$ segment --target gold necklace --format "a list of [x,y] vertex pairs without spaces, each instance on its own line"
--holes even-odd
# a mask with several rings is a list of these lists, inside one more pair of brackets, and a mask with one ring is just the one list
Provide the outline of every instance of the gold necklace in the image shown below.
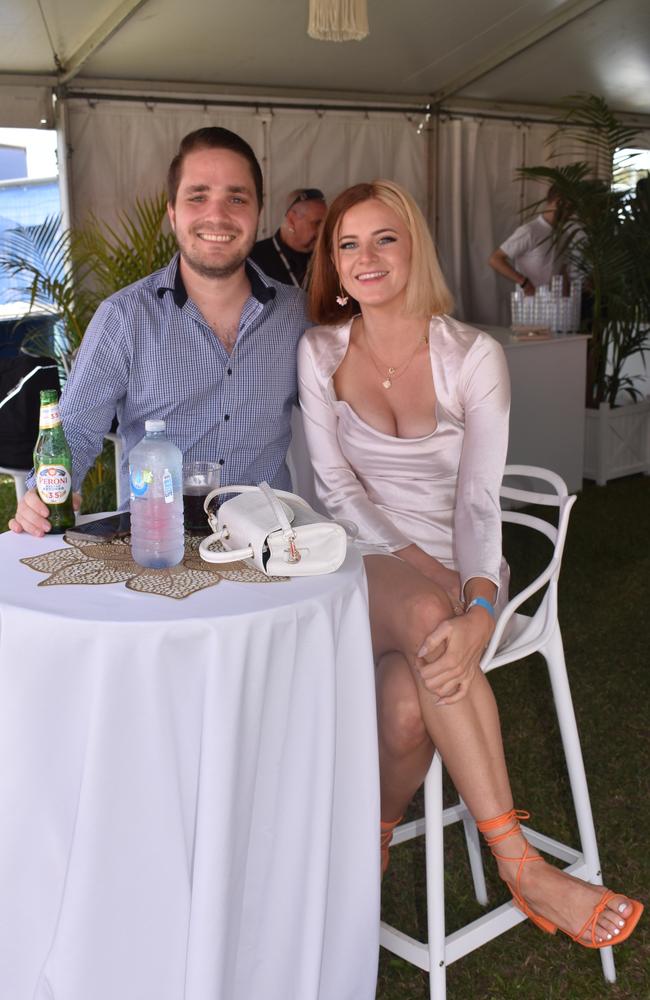
[[[407,360],[400,365],[396,366],[389,365],[375,354],[370,346],[367,334],[364,328],[364,335],[367,349],[373,364],[382,380],[382,386],[387,390],[391,388],[394,380],[400,377],[406,372],[422,343],[428,346],[429,340],[426,333],[416,344],[415,348]],[[377,360],[379,360],[386,371],[385,376],[381,367],[378,365]]]

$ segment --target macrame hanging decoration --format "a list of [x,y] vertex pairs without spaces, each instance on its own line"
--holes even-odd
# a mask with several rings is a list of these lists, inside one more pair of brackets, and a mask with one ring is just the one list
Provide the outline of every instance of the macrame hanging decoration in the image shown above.
[[367,9],[367,0],[309,0],[309,16],[308,35],[315,39],[342,42],[340,41],[361,40],[367,36],[369,32]]

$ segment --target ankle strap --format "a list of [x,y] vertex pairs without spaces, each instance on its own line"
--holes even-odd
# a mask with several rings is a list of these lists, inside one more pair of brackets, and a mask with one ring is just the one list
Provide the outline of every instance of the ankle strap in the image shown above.
[[391,831],[395,829],[401,822],[403,818],[403,815],[392,821],[388,821],[380,820],[380,826],[382,833]]
[[[485,837],[486,842],[490,847],[499,843],[509,837],[519,829],[519,821],[530,818],[530,813],[522,810],[513,809],[493,819],[481,821],[477,821],[477,826],[479,830]],[[498,829],[509,823],[513,824],[507,830],[493,837],[488,837],[487,834],[492,830]]]

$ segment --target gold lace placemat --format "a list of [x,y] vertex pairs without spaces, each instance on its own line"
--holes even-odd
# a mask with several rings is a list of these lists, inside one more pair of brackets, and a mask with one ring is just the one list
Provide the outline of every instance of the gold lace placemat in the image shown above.
[[[287,582],[287,577],[271,577],[242,561],[216,565],[202,560],[198,551],[202,537],[185,535],[185,556],[178,566],[166,569],[148,569],[137,564],[131,557],[130,542],[121,539],[100,543],[89,540],[69,539],[64,536],[67,546],[38,556],[24,558],[19,561],[36,571],[48,574],[37,586],[79,585],[100,585],[123,582],[129,590],[178,599],[219,583],[222,579],[245,583]],[[224,549],[220,542],[215,542],[209,548],[219,551]]]

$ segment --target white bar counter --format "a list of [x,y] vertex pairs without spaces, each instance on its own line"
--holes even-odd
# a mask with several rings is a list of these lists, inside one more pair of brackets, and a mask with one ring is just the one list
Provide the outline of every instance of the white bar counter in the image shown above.
[[507,456],[507,463],[535,465],[550,469],[564,478],[570,493],[582,489],[585,412],[586,356],[588,334],[553,334],[546,339],[515,339],[511,328],[469,323],[493,336],[504,348],[510,374],[512,394],[509,446]]

